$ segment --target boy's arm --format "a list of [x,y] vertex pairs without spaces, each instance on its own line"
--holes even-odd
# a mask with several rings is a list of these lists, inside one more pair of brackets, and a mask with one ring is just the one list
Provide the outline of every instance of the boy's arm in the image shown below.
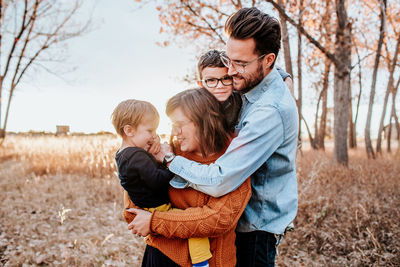
[[276,68],[286,85],[290,91],[293,97],[294,97],[293,83],[293,79],[292,79],[291,75],[281,68],[277,66]]
[[141,179],[151,188],[155,190],[166,188],[169,184],[169,182],[172,178],[175,175],[168,170],[169,169],[164,169],[158,166],[145,151],[137,151],[130,157],[129,162],[129,166],[135,171],[139,173]]
[[268,107],[259,107],[249,114],[243,122],[243,127],[239,132],[238,136],[234,138],[225,153],[214,164],[206,165],[202,165],[179,156],[174,159],[169,166],[169,169],[189,182],[194,189],[215,197],[219,197],[236,189],[264,163],[280,145],[283,141],[283,123],[279,111],[274,107],[270,106]]
[[290,78],[292,78],[290,74],[285,71],[285,70],[278,66],[276,66],[276,68],[282,78],[283,81],[287,80],[285,79],[289,77]]

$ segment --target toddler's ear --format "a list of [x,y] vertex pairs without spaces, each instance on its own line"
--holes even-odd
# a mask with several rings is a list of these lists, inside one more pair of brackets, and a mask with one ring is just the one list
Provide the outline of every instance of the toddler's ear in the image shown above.
[[126,125],[123,127],[123,131],[126,136],[133,136],[134,132],[134,128],[133,127],[129,125]]
[[199,81],[198,79],[197,84],[199,87],[203,87],[202,81]]

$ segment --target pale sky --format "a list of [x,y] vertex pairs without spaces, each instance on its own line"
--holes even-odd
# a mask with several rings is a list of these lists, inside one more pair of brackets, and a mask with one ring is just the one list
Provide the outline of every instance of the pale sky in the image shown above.
[[[160,23],[158,19],[158,14],[153,4],[148,4],[138,9],[134,0],[120,0],[116,1],[98,0],[85,0],[86,7],[96,6],[93,15],[93,24],[95,29],[89,33],[68,42],[69,57],[67,67],[77,67],[76,71],[63,75],[68,82],[42,71],[33,78],[25,79],[16,92],[12,103],[7,130],[16,132],[33,130],[55,132],[57,125],[69,125],[72,132],[84,132],[89,133],[101,131],[109,131],[114,132],[110,119],[110,115],[117,104],[125,99],[132,98],[150,101],[159,111],[161,119],[158,133],[165,133],[169,132],[168,119],[164,113],[165,105],[168,98],[189,87],[180,80],[196,66],[197,57],[207,50],[199,51],[188,42],[186,47],[182,48],[172,44],[166,48],[157,46],[155,42],[163,40],[165,36],[159,33]],[[311,127],[314,119],[315,107],[308,104],[307,93],[303,93],[303,113]],[[367,101],[361,106],[359,122],[357,126],[358,134],[363,135],[367,110]],[[378,125],[381,108],[375,104],[372,131],[375,132]],[[381,101],[383,97],[378,94],[375,101]],[[366,82],[364,90],[369,90],[370,86]],[[283,56],[281,51],[279,58],[281,61]],[[306,134],[305,127],[302,134]],[[303,79],[307,79],[306,73]]]
[[[134,98],[149,101],[155,105],[161,115],[160,132],[168,132],[168,122],[164,112],[165,104],[168,98],[185,89],[188,86],[179,80],[196,64],[196,50],[180,48],[174,45],[164,48],[157,46],[156,42],[161,40],[159,29],[160,24],[154,5],[146,5],[138,10],[134,0],[125,0],[113,1],[101,0],[97,2],[93,17],[93,21],[96,29],[85,35],[69,41],[69,67],[76,66],[76,70],[63,76],[68,82],[44,72],[34,78],[29,77],[18,89],[13,100],[7,131],[23,131],[34,130],[55,132],[55,125],[70,125],[72,132],[84,132],[113,131],[110,118],[113,108],[121,101],[130,98]],[[84,1],[89,7],[93,5],[94,0]]]

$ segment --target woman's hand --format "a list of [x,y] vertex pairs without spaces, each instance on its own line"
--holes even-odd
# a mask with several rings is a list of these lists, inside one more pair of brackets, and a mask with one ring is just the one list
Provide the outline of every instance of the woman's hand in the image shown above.
[[131,232],[140,236],[147,236],[151,231],[150,232],[151,213],[141,209],[131,208],[126,210],[131,213],[136,214],[136,216],[130,224],[129,222],[128,229],[133,231]]

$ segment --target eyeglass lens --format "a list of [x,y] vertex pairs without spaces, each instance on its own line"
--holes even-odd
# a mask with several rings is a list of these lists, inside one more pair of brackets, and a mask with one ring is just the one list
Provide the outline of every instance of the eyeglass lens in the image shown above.
[[205,82],[208,87],[215,87],[217,86],[219,81],[225,86],[232,85],[233,82],[232,77],[228,76],[226,76],[222,78],[214,78],[206,79]]

